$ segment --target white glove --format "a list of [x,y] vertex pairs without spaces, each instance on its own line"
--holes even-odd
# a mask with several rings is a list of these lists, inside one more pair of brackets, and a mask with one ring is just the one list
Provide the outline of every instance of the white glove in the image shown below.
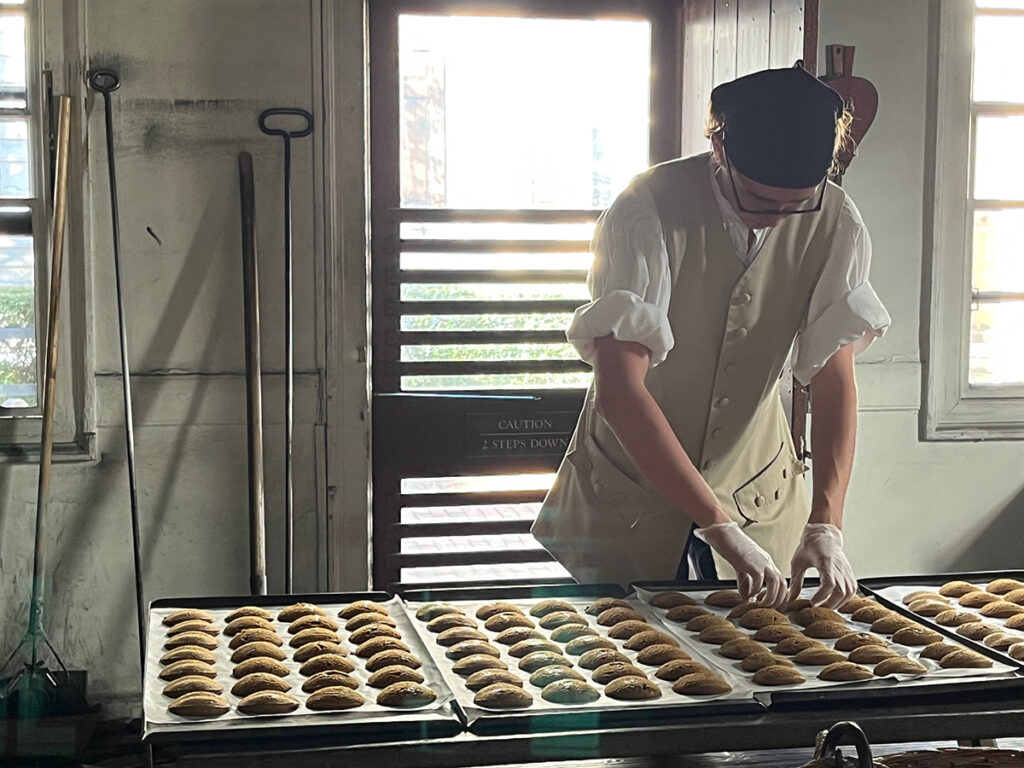
[[811,567],[818,571],[821,586],[811,599],[812,604],[837,609],[857,594],[857,584],[853,570],[843,551],[843,538],[841,530],[834,525],[821,523],[809,523],[805,527],[801,541],[791,562],[791,584],[789,592],[790,600],[799,597],[805,573]]
[[764,605],[770,607],[779,607],[786,601],[786,588],[785,581],[769,554],[740,529],[736,522],[716,524],[695,530],[695,534],[718,552],[736,570],[738,591],[745,601],[765,592],[759,601]]

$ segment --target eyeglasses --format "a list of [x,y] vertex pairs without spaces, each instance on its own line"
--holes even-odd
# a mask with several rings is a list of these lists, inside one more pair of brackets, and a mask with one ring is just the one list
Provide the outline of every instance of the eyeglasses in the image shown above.
[[727,151],[723,151],[727,172],[729,176],[735,202],[739,211],[745,213],[757,215],[782,216],[787,216],[793,214],[804,214],[817,212],[821,210],[825,191],[827,184],[827,179],[823,179],[820,184],[821,190],[818,198],[817,203],[814,207],[788,210],[755,210],[744,207],[740,201],[735,180],[729,159]]

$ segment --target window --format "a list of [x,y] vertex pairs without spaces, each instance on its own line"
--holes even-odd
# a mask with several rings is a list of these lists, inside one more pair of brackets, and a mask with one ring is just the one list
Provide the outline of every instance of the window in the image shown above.
[[1024,437],[1024,358],[1019,335],[1024,327],[1024,157],[1019,149],[1024,137],[1024,86],[1015,74],[1019,69],[1014,46],[1024,32],[1024,0],[978,0],[974,3],[944,2],[941,9],[934,192],[935,197],[931,318],[926,433],[931,438],[967,439]]

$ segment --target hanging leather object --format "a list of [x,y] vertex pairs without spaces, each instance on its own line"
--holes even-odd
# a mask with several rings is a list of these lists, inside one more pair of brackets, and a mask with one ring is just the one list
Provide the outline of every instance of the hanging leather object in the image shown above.
[[868,79],[852,76],[855,46],[834,44],[826,46],[826,74],[819,77],[842,96],[847,107],[853,114],[850,144],[839,152],[838,159],[844,173],[855,155],[857,149],[874,120],[878,109],[878,91]]

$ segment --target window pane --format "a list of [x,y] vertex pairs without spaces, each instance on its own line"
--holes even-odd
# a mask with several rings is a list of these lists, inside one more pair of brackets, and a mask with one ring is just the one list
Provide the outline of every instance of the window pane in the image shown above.
[[1024,301],[1008,301],[995,303],[981,303],[972,311],[971,326],[969,383],[973,385],[1003,385],[1024,383],[1024,357],[1021,353],[1021,330],[1024,326]]
[[977,123],[974,193],[975,199],[1002,200],[1024,200],[1024,152],[1020,152],[1021,138],[1024,134],[1024,116],[985,116],[978,118]]
[[495,240],[555,240],[590,241],[593,235],[595,222],[556,223],[500,222],[402,222],[400,226],[400,238],[404,240],[417,239],[472,239]]
[[401,300],[409,302],[416,301],[503,301],[576,299],[582,302],[589,300],[589,293],[586,284],[481,284],[472,283],[456,284],[448,283],[438,284],[424,283],[422,284],[402,284],[401,289]]
[[509,17],[433,16],[401,15],[399,25],[401,205],[408,207],[490,208],[604,208],[631,177],[648,166],[650,47],[651,29],[648,21],[545,19]]
[[516,582],[532,579],[566,580],[572,578],[562,565],[556,562],[539,562],[533,563],[471,565],[439,567],[417,567],[401,569],[401,581],[407,583],[422,583],[433,584],[451,582],[467,582],[471,584],[477,582],[504,580]]
[[995,211],[975,211],[972,275],[972,287],[979,291],[1024,292],[1024,210],[1010,209]]
[[27,105],[26,70],[26,52],[25,17],[20,14],[0,14],[0,108],[24,109]]
[[0,405],[10,408],[19,407],[33,407],[37,404],[34,285],[34,257],[32,237],[0,236]]
[[975,22],[973,100],[981,102],[1024,102],[1024,79],[1007,75],[1020,67],[1015,47],[1024,36],[1024,16],[1015,18],[978,16]]
[[1013,9],[1024,9],[1024,0],[976,0],[976,8]]
[[547,491],[551,486],[555,477],[554,473],[525,473],[512,475],[491,475],[403,478],[400,487],[402,494],[471,493],[540,490]]
[[573,253],[444,253],[437,252],[422,253],[403,252],[400,256],[400,267],[404,270],[532,270],[540,271],[561,270],[589,270],[594,257],[589,252]]
[[465,331],[553,330],[564,331],[569,325],[572,315],[568,313],[539,313],[535,314],[477,314],[455,315],[402,315],[400,327],[402,331],[431,331],[442,332]]
[[567,343],[557,344],[529,343],[515,343],[511,344],[439,344],[405,345],[401,346],[401,362],[472,361],[558,360],[576,360],[580,357],[573,347]]
[[586,371],[568,373],[520,373],[502,374],[401,376],[401,387],[402,391],[459,391],[557,389],[584,389],[590,386],[592,372]]
[[11,198],[28,198],[31,194],[28,131],[28,120],[0,120],[0,197]]

